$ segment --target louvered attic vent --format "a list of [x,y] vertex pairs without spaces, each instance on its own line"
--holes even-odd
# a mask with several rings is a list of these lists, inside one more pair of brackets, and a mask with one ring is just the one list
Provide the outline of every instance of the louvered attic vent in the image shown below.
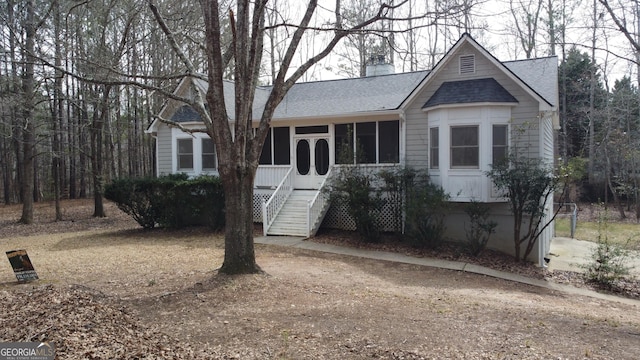
[[471,74],[475,73],[475,55],[471,54],[472,55],[463,55],[459,57],[459,70],[460,74]]

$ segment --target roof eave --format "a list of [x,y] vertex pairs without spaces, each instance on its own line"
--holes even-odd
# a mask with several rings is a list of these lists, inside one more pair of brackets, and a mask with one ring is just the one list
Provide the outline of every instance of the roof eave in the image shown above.
[[[347,113],[343,113],[327,115],[305,116],[278,117],[272,118],[272,122],[283,121],[307,120],[324,119],[336,119],[353,117],[372,116],[399,115],[403,112],[399,109],[391,109],[389,110],[377,110],[357,112]],[[255,120],[259,122],[259,119]]]

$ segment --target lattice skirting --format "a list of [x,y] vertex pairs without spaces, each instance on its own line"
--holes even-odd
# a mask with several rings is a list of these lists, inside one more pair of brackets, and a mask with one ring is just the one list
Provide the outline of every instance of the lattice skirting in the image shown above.
[[253,221],[256,223],[262,223],[263,219],[262,218],[263,214],[262,213],[262,205],[263,201],[267,201],[273,192],[273,190],[254,189],[253,200]]
[[[379,215],[379,219],[382,231],[400,231],[402,222],[401,219],[401,212],[398,200],[392,194],[386,193],[381,196],[386,201]],[[332,204],[327,213],[321,227],[326,228],[346,230],[352,231],[355,230],[355,222],[349,214],[345,204]],[[272,191],[268,190],[254,190],[253,215],[254,222],[258,223],[262,223],[262,202],[268,200]]]

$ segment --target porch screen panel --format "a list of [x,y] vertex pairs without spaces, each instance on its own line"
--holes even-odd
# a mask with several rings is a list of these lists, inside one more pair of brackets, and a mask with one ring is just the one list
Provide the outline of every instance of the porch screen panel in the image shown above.
[[272,165],[272,130],[274,129],[269,129],[267,136],[263,145],[259,160],[259,164],[262,165]]
[[377,159],[376,142],[376,122],[368,122],[364,123],[356,123],[356,163],[376,163]]
[[289,127],[277,127],[273,129],[273,133],[274,165],[290,165],[290,131]]
[[353,142],[352,138],[353,134],[352,129],[352,124],[335,124],[335,162],[338,164],[353,164]]
[[379,145],[379,163],[399,163],[399,121],[383,121],[378,123]]

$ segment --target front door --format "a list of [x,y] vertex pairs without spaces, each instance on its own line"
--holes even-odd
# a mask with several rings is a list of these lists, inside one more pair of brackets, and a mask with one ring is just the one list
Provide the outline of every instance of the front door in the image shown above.
[[303,136],[299,135],[294,137],[295,151],[295,169],[296,173],[294,187],[298,189],[318,189],[328,172],[330,164],[329,147],[329,139],[328,135],[314,135],[308,134]]

